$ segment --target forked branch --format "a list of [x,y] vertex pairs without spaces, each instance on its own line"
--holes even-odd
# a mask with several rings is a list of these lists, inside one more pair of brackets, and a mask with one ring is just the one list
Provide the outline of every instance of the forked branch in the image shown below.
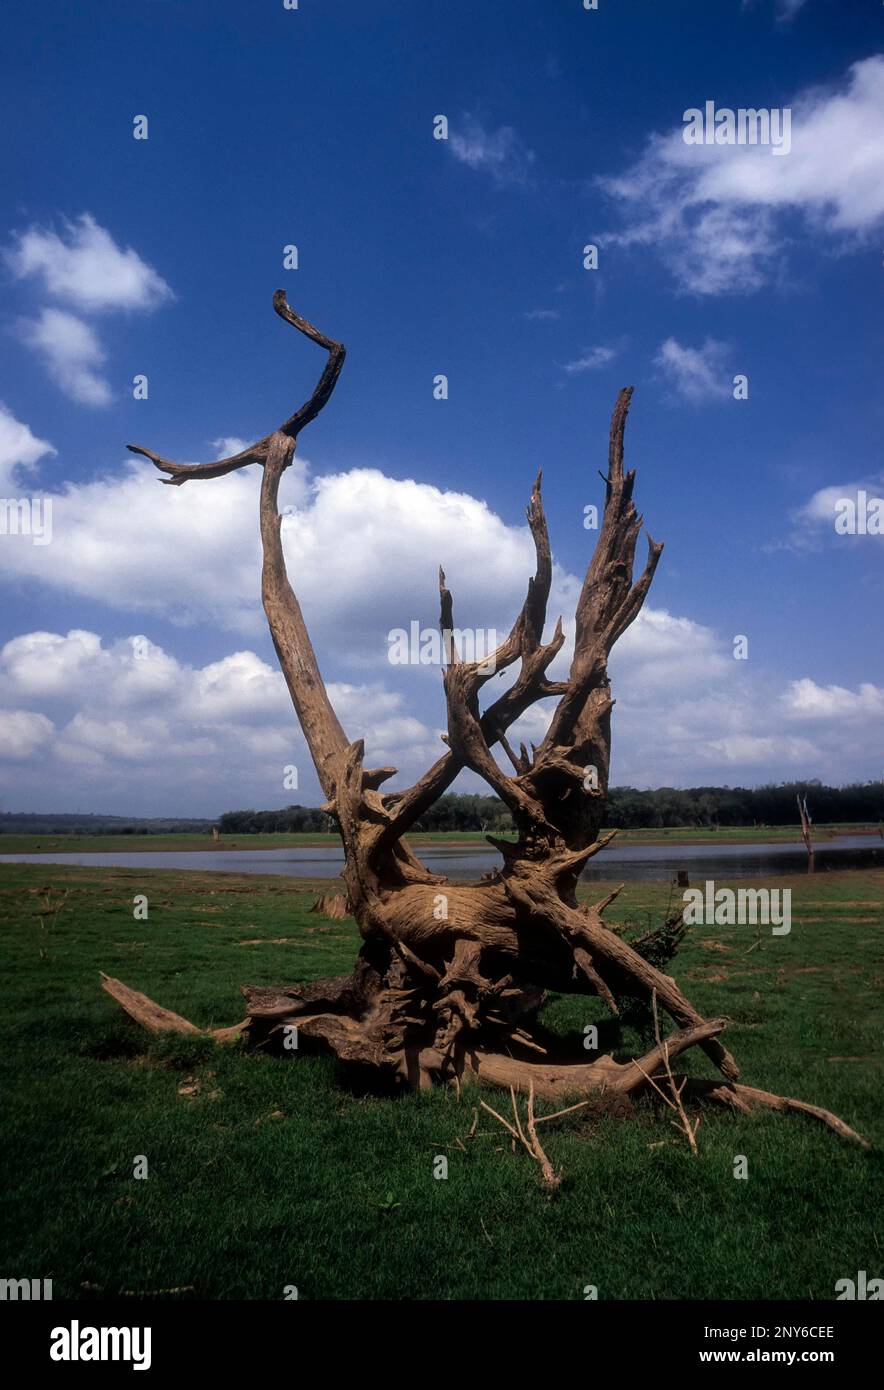
[[310,398],[277,429],[235,455],[206,464],[182,464],[166,459],[144,446],[128,445],[130,451],[147,457],[161,471],[171,475],[161,481],[171,485],[180,485],[188,480],[216,478],[253,463],[266,463],[274,436],[279,434],[294,442],[301,430],[317,416],[330,398],[342,369],[346,354],[344,345],[325,336],[308,321],[296,313],[288,304],[283,290],[276,290],[272,305],[278,315],[328,352],[328,361]]
[[160,471],[171,475],[161,481],[178,486],[192,479],[215,478],[256,462],[264,468],[260,501],[260,519],[263,550],[262,600],[277,655],[325,795],[333,795],[339,762],[350,743],[330,702],[300,607],[288,580],[281,540],[281,521],[276,500],[281,476],[292,460],[300,431],[317,416],[330,398],[339,377],[347,351],[341,343],[327,337],[290,307],[282,290],[277,290],[272,301],[276,314],[328,353],[327,363],[309,399],[278,428],[238,454],[209,464],[184,465],[164,458],[143,446],[128,445],[131,451],[149,458]]

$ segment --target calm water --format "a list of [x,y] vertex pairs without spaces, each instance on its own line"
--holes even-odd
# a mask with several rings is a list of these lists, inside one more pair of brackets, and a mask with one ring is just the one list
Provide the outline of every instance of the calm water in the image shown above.
[[[585,880],[655,880],[672,878],[677,870],[686,870],[692,879],[770,876],[806,871],[808,859],[803,844],[722,844],[686,845],[625,843],[618,847],[616,842],[591,861],[584,874]],[[47,863],[78,866],[205,871],[279,875],[308,878],[333,878],[339,876],[344,859],[340,848],[291,848],[262,850],[214,850],[183,852],[58,852],[0,856],[0,863]],[[428,868],[458,881],[474,880],[501,864],[501,857],[490,847],[427,845],[419,855]],[[884,841],[855,834],[822,844],[815,850],[815,871],[855,868],[884,867]]]

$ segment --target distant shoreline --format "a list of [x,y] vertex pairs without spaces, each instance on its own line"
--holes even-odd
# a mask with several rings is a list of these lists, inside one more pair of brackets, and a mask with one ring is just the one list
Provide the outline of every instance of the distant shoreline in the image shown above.
[[[67,852],[126,852],[253,851],[287,848],[333,848],[341,844],[337,833],[295,833],[222,835],[216,842],[211,836],[188,831],[150,834],[0,834],[0,853],[18,854],[45,853],[55,850]],[[616,841],[622,843],[701,845],[801,843],[801,827],[796,825],[773,827],[725,827],[713,832],[709,828],[633,829],[618,831]],[[419,832],[406,837],[414,845],[443,844],[486,847],[487,841],[484,832]],[[884,838],[878,825],[842,824],[813,826],[813,841],[819,845],[846,835],[864,835]],[[515,838],[501,831],[498,838]]]

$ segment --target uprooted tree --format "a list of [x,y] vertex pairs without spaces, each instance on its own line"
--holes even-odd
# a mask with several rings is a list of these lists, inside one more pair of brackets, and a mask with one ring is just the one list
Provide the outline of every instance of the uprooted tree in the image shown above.
[[[721,1074],[719,1079],[678,1078],[679,1097],[711,1099],[745,1112],[759,1105],[811,1114],[845,1137],[866,1142],[828,1110],[740,1084],[735,1061],[721,1040],[726,1018],[703,1019],[673,980],[603,918],[619,891],[592,905],[578,903],[577,886],[585,865],[612,837],[600,835],[609,767],[612,700],[607,668],[611,648],[637,616],[650,587],[663,546],[648,537],[648,559],[640,576],[633,581],[634,556],[642,522],[633,502],[635,472],[623,470],[623,439],[632,388],[621,390],[612,417],[603,522],[577,605],[573,655],[567,680],[551,680],[548,669],[565,642],[561,618],[548,642],[543,637],[553,567],[538,475],[526,510],[537,563],[512,631],[490,659],[462,660],[454,641],[453,599],[440,569],[441,622],[448,717],[447,752],[408,790],[380,791],[396,769],[364,767],[363,741],[350,742],[329,700],[297,598],[287,578],[277,500],[280,480],[293,459],[298,435],[332,397],[346,351],[293,311],[280,290],[273,299],[277,314],[327,352],[328,360],[312,396],[282,426],[233,457],[202,465],[181,465],[135,445],[174,485],[215,478],[254,463],[263,468],[260,502],[263,604],[279,661],[345,853],[344,882],[364,942],[351,974],[300,985],[243,987],[248,1013],[243,1023],[212,1033],[219,1042],[241,1036],[261,1046],[280,1045],[294,1027],[303,1043],[330,1052],[383,1085],[419,1087],[471,1080],[526,1092],[532,1097],[590,1097],[608,1105],[671,1076],[670,1061],[699,1046]],[[411,827],[465,768],[479,775],[510,809],[518,835],[514,842],[489,838],[502,855],[502,867],[476,884],[453,883],[427,870],[404,838]],[[644,1001],[669,1015],[677,1027],[643,1056],[619,1062],[610,1053],[586,1062],[556,1056],[537,1018],[547,991],[599,996],[615,1018],[625,1002]],[[153,1031],[199,1032],[193,1024],[106,976],[103,986],[134,1019]],[[513,748],[507,731],[535,702],[557,700],[547,732],[538,746]],[[491,676],[516,667],[514,680],[482,710],[479,695]],[[678,917],[664,924],[676,939]],[[512,766],[504,771],[493,749]]]

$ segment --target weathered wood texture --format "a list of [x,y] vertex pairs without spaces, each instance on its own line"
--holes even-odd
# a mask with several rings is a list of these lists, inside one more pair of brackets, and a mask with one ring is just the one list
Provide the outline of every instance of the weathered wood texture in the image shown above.
[[[277,429],[232,458],[205,465],[180,465],[135,445],[174,485],[217,477],[253,463],[263,467],[259,524],[263,548],[262,599],[279,662],[345,852],[346,901],[364,939],[353,974],[304,986],[246,989],[245,1023],[216,1033],[220,1041],[244,1033],[260,1046],[274,1046],[293,1025],[304,1046],[326,1049],[391,1086],[417,1086],[473,1080],[524,1092],[542,1097],[602,1095],[613,1101],[655,1081],[664,1064],[697,1045],[718,1068],[722,1081],[691,1083],[690,1093],[743,1109],[759,1104],[811,1114],[843,1135],[865,1142],[826,1110],[737,1084],[738,1067],[721,1040],[726,1019],[704,1020],[675,983],[603,919],[616,893],[594,906],[580,906],[575,892],[583,867],[611,838],[600,836],[610,757],[612,696],[607,667],[611,649],[640,612],[664,547],[649,537],[647,559],[637,579],[632,571],[642,522],[634,503],[635,473],[624,469],[624,436],[632,389],[620,391],[611,420],[603,522],[576,607],[574,650],[566,679],[550,679],[549,670],[565,641],[561,616],[544,642],[553,565],[538,475],[526,511],[536,557],[523,605],[509,634],[489,661],[464,661],[453,643],[454,598],[439,570],[448,749],[412,787],[383,793],[395,768],[366,769],[362,741],[350,741],[332,707],[284,560],[277,500],[280,479],[294,457],[298,434],[330,400],[346,351],[294,312],[280,290],[273,296],[275,312],[329,354],[311,398]],[[495,841],[503,861],[495,874],[475,885],[452,884],[428,871],[403,837],[421,816],[467,767],[479,775],[510,808],[518,834],[516,842]],[[623,999],[658,1002],[677,1029],[640,1059],[617,1061],[610,1055],[570,1060],[547,1057],[536,1021],[546,990],[598,995],[615,1016]],[[103,985],[133,1017],[150,1029],[194,1028],[113,980]],[[534,703],[552,697],[557,701],[546,734],[537,747],[513,749],[507,731]],[[482,710],[479,695],[491,675],[514,668],[511,683]],[[512,767],[506,772],[494,753],[496,746]]]

